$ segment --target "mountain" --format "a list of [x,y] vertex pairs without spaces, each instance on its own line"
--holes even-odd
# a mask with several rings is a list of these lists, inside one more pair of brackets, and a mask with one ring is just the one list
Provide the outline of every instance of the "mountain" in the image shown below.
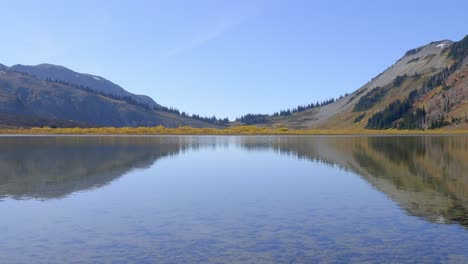
[[[448,40],[436,41],[408,51],[398,61],[353,93],[323,102],[281,111],[273,115],[246,115],[231,125],[242,124],[276,127],[330,129],[386,129],[390,128],[407,129],[426,129],[444,127],[468,128],[468,36],[457,42]],[[201,118],[197,115],[189,116],[178,111],[161,106],[146,96],[132,94],[121,87],[100,76],[75,72],[62,66],[43,64],[35,66],[16,65],[9,67],[0,64],[0,126],[62,126],[151,126],[162,125],[168,127],[174,127],[186,125],[196,127],[218,127],[227,125],[228,120],[218,120],[214,118]]]
[[36,77],[41,80],[51,80],[64,82],[80,86],[86,87],[94,91],[114,96],[123,97],[129,97],[139,103],[147,105],[150,107],[160,107],[160,105],[153,101],[150,97],[143,95],[136,95],[125,90],[121,87],[102,77],[89,74],[79,73],[62,66],[47,64],[43,64],[32,66],[22,65],[18,64],[11,67],[11,70],[30,75]]
[[[0,69],[0,125],[7,126],[21,126],[25,127],[40,126],[72,127],[77,126],[153,126],[162,125],[168,127],[186,126],[201,127],[217,127],[212,119],[194,118],[181,114],[176,110],[167,109],[158,105],[152,107],[147,104],[137,101],[132,97],[112,94],[120,89],[100,91],[89,87],[66,81],[47,78],[43,76],[54,76],[55,72],[69,72],[59,66],[49,66],[41,65],[36,67],[42,71],[35,71],[36,74],[45,74],[39,77],[31,72],[18,71],[18,67],[9,68],[5,66]],[[112,87],[111,83],[101,78],[102,82],[108,84],[101,87]],[[91,75],[83,75],[82,79],[89,79]],[[45,69],[52,69],[49,75]],[[123,90],[122,94],[129,93]]]
[[266,126],[284,126],[292,128],[352,129],[357,128],[370,128],[374,129],[401,128],[415,129],[420,128],[435,128],[445,126],[468,127],[468,58],[468,35],[458,43],[448,40],[438,41],[410,50],[394,64],[353,93],[318,104],[313,104],[281,112],[274,115],[248,115],[239,119],[243,124],[247,123]]

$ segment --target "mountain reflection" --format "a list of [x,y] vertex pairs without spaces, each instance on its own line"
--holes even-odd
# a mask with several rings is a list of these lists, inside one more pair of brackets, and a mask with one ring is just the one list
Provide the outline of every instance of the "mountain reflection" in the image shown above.
[[468,228],[468,136],[458,136],[342,137],[335,137],[4,137],[0,138],[0,197],[49,199],[62,197],[74,192],[103,186],[137,168],[147,168],[160,158],[178,155],[181,151],[203,148],[215,148],[234,146],[250,151],[273,151],[283,155],[288,155],[339,167],[357,174],[397,203],[410,214],[438,223],[456,223]]
[[135,137],[5,137],[0,139],[0,197],[4,196],[18,198],[26,198],[30,197],[44,199],[61,197],[76,191],[103,186],[121,176],[134,169],[148,167],[160,158],[177,154],[189,145],[190,141],[179,138],[168,138],[170,139]]
[[242,143],[246,149],[255,150],[268,148],[285,155],[291,155],[340,167],[355,172],[376,188],[396,202],[411,215],[424,218],[432,222],[443,223],[457,223],[468,228],[468,136],[408,136],[392,137],[388,136],[362,137],[338,137],[293,137],[271,138],[260,141],[250,138],[245,138]]

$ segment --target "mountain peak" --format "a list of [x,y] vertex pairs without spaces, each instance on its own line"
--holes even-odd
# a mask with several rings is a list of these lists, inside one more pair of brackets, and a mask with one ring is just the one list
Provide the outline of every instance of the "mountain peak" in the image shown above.
[[447,48],[453,44],[454,42],[450,40],[441,40],[439,41],[434,41],[428,44],[412,49],[408,50],[404,55],[403,58],[408,56],[412,56],[416,55],[420,56],[422,54],[418,54],[421,52],[426,53],[423,55],[426,55],[430,53],[436,53],[440,52],[441,49]]

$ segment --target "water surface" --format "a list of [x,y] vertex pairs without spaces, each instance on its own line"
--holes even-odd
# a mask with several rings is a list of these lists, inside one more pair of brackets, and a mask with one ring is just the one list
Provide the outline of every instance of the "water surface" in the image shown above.
[[0,137],[0,263],[115,263],[128,262],[151,263],[256,263],[373,262],[437,262],[468,263],[468,136],[420,136],[384,137],[350,136],[328,137],[324,136],[196,137],[67,137]]

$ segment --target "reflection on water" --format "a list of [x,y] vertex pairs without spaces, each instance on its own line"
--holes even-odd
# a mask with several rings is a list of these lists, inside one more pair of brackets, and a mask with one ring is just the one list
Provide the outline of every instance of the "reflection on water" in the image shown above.
[[[341,137],[205,137],[0,137],[0,214],[4,216],[0,221],[5,237],[0,243],[0,262],[36,262],[46,254],[56,256],[43,262],[62,262],[72,255],[77,261],[158,262],[299,262],[334,261],[453,262],[468,261],[468,247],[464,243],[468,236],[468,136]],[[38,218],[38,223],[16,220]],[[18,254],[20,247],[29,254]]]
[[85,137],[2,137],[0,141],[0,192],[0,196],[11,196],[17,198],[35,197],[44,199],[61,197],[75,191],[102,186],[136,168],[147,168],[160,158],[175,155],[189,146],[189,140],[176,138],[161,139],[163,138]]
[[274,138],[270,140],[258,142],[256,138],[245,138],[242,143],[243,147],[252,150],[264,148],[270,148],[281,153],[322,162],[355,172],[395,201],[413,215],[424,217],[433,222],[451,223],[455,222],[468,227],[468,136],[402,136],[398,137],[317,137],[312,138],[296,137]]

